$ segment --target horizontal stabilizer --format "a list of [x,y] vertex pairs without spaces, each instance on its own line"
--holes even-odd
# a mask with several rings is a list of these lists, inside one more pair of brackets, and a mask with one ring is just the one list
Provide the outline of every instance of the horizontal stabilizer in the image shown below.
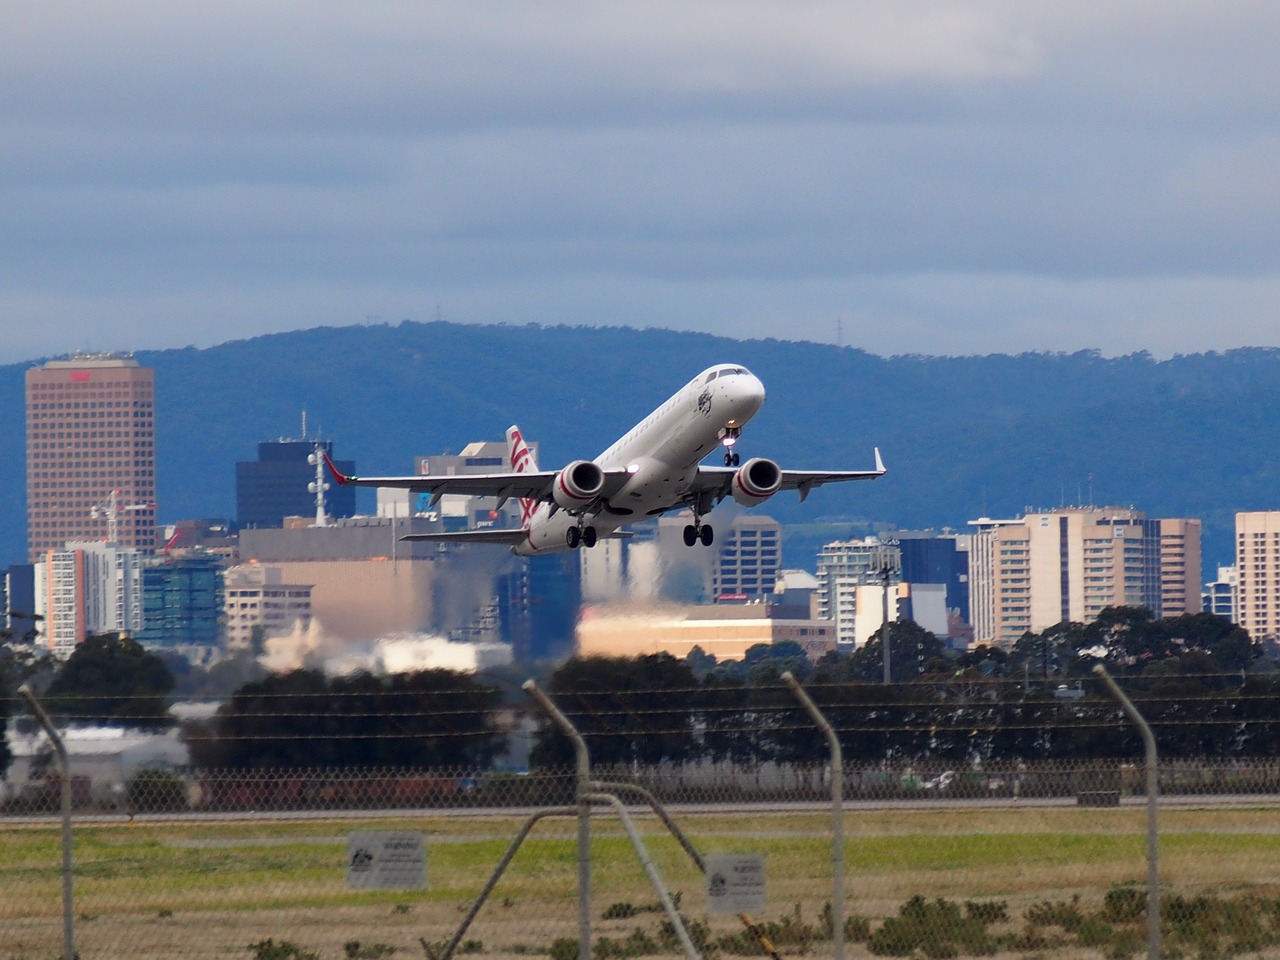
[[520,529],[505,529],[499,530],[486,529],[449,532],[412,534],[402,536],[399,540],[406,541],[466,542],[514,545],[526,539],[527,531]]

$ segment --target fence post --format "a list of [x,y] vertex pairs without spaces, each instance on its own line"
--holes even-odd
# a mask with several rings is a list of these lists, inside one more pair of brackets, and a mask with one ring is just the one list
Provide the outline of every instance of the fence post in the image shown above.
[[52,743],[58,757],[61,781],[62,861],[64,960],[75,960],[74,937],[72,839],[72,787],[69,760],[65,746],[57,731],[28,684],[23,684],[17,691],[26,701]]
[[1150,727],[1129,698],[1121,689],[1102,664],[1096,664],[1093,670],[1103,681],[1111,693],[1120,703],[1124,711],[1140,730],[1144,742],[1147,802],[1148,898],[1147,908],[1148,950],[1149,960],[1159,960],[1161,945],[1158,873],[1158,828],[1157,821],[1158,799],[1158,764],[1156,744]]
[[542,692],[533,679],[529,679],[521,686],[541,706],[573,744],[576,758],[576,796],[578,808],[578,871],[579,893],[579,960],[592,960],[591,927],[591,889],[590,818],[591,814],[590,783],[590,762],[587,746],[581,734],[546,695]]
[[833,947],[835,960],[844,960],[844,925],[845,921],[844,888],[843,786],[842,750],[836,732],[789,670],[780,675],[795,697],[804,707],[827,739],[831,755],[833,849],[832,853],[833,875]]

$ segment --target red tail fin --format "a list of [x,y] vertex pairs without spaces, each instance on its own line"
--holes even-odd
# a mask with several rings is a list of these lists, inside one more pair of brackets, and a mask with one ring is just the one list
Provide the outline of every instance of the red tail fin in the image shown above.
[[[519,473],[532,472],[538,469],[536,462],[519,429],[515,424],[507,429],[508,458],[512,471]],[[538,500],[527,498],[520,498],[522,526],[527,527],[539,505]]]

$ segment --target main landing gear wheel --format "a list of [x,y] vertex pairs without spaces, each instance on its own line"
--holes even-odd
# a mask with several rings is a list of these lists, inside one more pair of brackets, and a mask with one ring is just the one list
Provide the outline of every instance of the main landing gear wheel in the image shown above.
[[581,531],[576,527],[570,527],[566,532],[566,542],[569,549],[574,549],[578,548],[582,535]]
[[580,547],[592,548],[597,542],[598,537],[594,526],[580,527],[570,527],[566,532],[566,542],[569,549],[576,549]]
[[582,546],[589,548],[594,547],[597,541],[597,534],[594,526],[587,526],[582,530],[581,539]]
[[683,533],[685,545],[691,547],[700,541],[705,546],[709,546],[713,543],[714,535],[713,528],[709,525],[698,525],[690,524],[685,526]]

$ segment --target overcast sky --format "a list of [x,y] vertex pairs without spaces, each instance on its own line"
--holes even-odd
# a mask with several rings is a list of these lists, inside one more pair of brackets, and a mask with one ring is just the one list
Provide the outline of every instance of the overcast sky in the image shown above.
[[0,363],[71,351],[203,346],[272,331],[397,320],[656,326],[736,336],[841,342],[879,353],[961,354],[1097,348],[1109,356],[1145,349],[1158,356],[1280,342],[1280,3],[1115,0],[680,2],[366,2],[361,1],[6,3],[0,25]]

